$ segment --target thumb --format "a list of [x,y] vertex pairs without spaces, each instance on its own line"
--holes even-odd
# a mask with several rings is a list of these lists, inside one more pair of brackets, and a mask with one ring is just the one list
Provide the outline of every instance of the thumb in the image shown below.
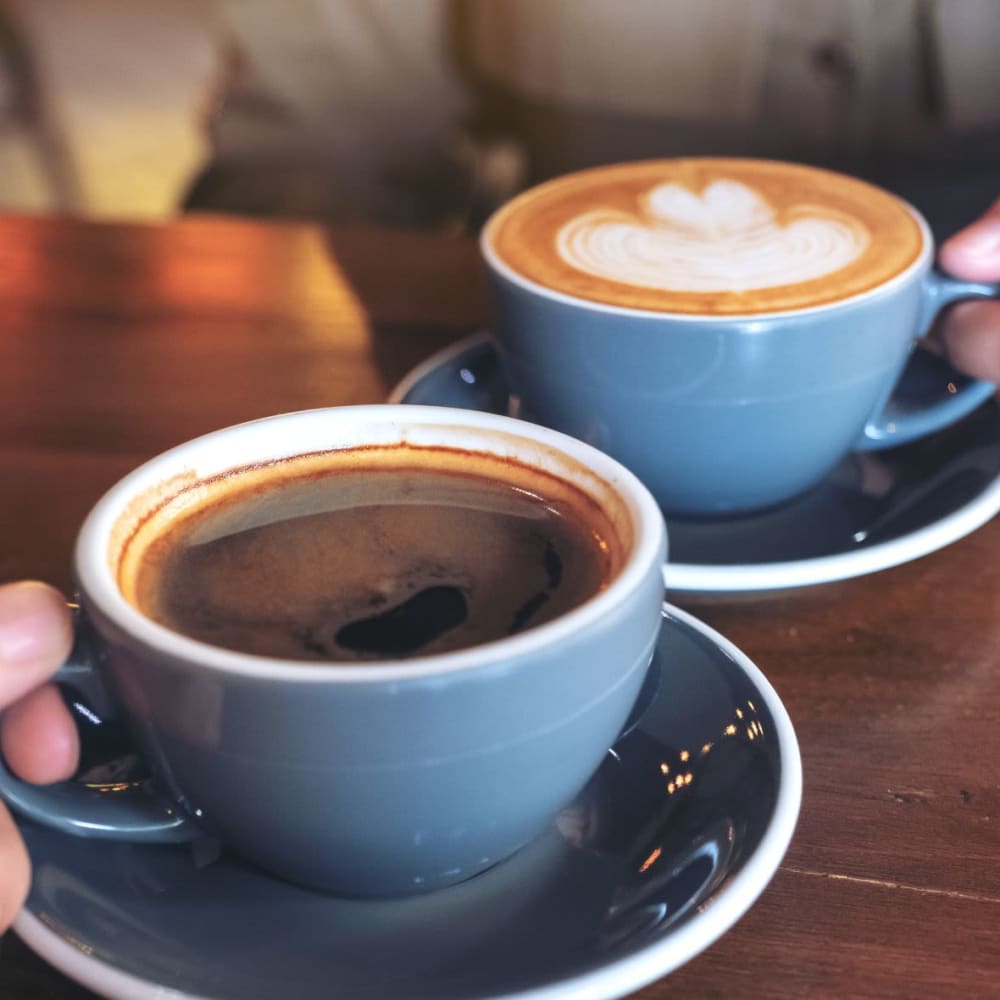
[[944,269],[956,277],[969,281],[994,282],[1000,281],[1000,199],[980,218],[945,241],[939,250],[939,262]]
[[39,582],[25,581],[0,586],[0,709],[11,704],[48,680],[69,654],[72,641],[72,628],[69,613],[62,597],[54,588]]

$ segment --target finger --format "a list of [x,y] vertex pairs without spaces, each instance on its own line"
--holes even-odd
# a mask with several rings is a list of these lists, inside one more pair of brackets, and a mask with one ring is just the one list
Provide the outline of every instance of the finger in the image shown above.
[[939,262],[944,269],[963,280],[989,282],[1000,281],[1000,200],[997,200],[983,216],[944,242],[939,251]]
[[30,879],[30,865],[26,849],[12,818],[4,807],[0,804],[0,935],[8,927],[23,904],[28,891]]
[[948,358],[955,367],[972,376],[994,382],[1000,382],[1000,302],[965,302],[950,308],[943,322],[942,337]]
[[64,598],[53,588],[41,582],[27,581],[0,586],[0,707],[9,705],[28,692],[44,683],[68,656],[72,642],[72,626]]
[[0,752],[12,770],[25,780],[41,785],[66,779],[72,776],[78,766],[79,752],[77,732],[70,715],[55,687],[47,685],[30,693],[6,710],[0,723]]

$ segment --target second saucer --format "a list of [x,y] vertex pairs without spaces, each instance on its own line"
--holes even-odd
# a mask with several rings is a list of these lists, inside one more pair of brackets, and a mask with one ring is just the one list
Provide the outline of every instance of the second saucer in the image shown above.
[[[1000,511],[1000,410],[990,401],[958,424],[931,436],[891,450],[850,454],[813,490],[783,505],[762,512],[724,518],[668,518],[671,554],[665,582],[670,591],[716,593],[761,591],[823,583],[867,574],[916,559],[949,545],[978,528]],[[504,412],[508,410],[508,389],[494,341],[485,331],[462,340],[437,353],[411,371],[394,389],[388,401]],[[940,382],[940,392],[948,392],[948,379],[955,375],[925,351],[916,352],[906,376],[924,394]]]

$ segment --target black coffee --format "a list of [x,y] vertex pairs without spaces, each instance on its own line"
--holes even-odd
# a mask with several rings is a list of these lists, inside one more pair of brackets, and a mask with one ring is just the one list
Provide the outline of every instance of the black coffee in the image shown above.
[[277,462],[273,475],[259,469],[227,478],[187,510],[171,513],[150,542],[134,540],[125,547],[134,568],[121,573],[125,595],[151,618],[176,631],[211,644],[254,654],[298,660],[358,661],[426,655],[477,645],[548,622],[601,590],[617,570],[621,557],[610,525],[594,503],[564,482],[555,487],[522,467],[514,478],[426,466],[355,462],[350,466],[299,474]]

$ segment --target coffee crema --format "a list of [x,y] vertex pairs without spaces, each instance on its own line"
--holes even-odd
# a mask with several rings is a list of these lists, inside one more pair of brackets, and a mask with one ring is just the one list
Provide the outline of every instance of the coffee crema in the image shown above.
[[436,654],[490,642],[548,622],[600,592],[617,574],[624,559],[619,531],[597,502],[575,485],[517,462],[476,452],[397,445],[306,455],[240,470],[183,487],[144,518],[124,544],[117,562],[118,584],[126,599],[152,620],[191,638],[244,653],[293,660],[353,663]]
[[917,262],[925,248],[925,235],[913,212],[897,196],[858,179],[813,167],[754,159],[696,158],[638,162],[591,169],[561,177],[521,194],[497,212],[484,230],[484,244],[502,264],[527,280],[557,292],[607,305],[669,313],[724,316],[778,312],[832,304],[879,287]]

